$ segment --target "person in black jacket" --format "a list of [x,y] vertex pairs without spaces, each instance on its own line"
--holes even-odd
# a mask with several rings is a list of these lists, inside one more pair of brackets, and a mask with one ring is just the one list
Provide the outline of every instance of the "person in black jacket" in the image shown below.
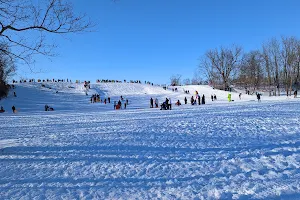
[[12,106],[12,110],[14,114],[16,111],[16,110],[15,106]]
[[153,108],[153,98],[151,96],[150,103],[150,108]]
[[166,104],[166,108],[168,111],[169,107],[169,99],[167,97],[165,102]]
[[[205,97],[203,93],[202,100],[202,104],[205,104]],[[199,96],[199,98],[200,98],[200,97]]]

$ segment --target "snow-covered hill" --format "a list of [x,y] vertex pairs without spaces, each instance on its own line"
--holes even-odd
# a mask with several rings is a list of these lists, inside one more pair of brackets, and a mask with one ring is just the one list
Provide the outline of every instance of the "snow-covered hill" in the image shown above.
[[[7,98],[0,101],[0,106],[3,106],[5,109],[10,111],[13,104],[19,111],[19,113],[34,112],[40,112],[44,110],[44,105],[46,104],[55,108],[55,110],[72,111],[80,111],[84,110],[89,111],[112,110],[113,106],[112,103],[119,100],[121,95],[126,99],[130,100],[127,109],[134,109],[149,108],[149,98],[157,98],[161,104],[166,98],[171,98],[173,105],[178,99],[183,103],[184,98],[187,97],[189,105],[185,105],[186,107],[190,106],[190,100],[191,96],[195,96],[195,92],[198,91],[201,97],[204,93],[206,100],[206,104],[211,105],[223,103],[229,103],[227,98],[229,92],[214,89],[209,86],[203,85],[194,85],[170,87],[165,91],[162,87],[143,84],[129,83],[105,83],[91,84],[89,90],[87,90],[82,83],[26,83],[16,84],[16,89],[12,90]],[[256,96],[243,94],[241,99],[239,99],[239,93],[231,92],[233,102],[229,102],[233,104],[244,102],[256,101]],[[109,96],[111,99],[111,104],[106,104],[101,103],[93,104],[90,103],[90,96],[93,94],[99,94],[103,100]],[[262,96],[262,101],[281,100],[293,100],[293,98],[284,96],[278,97],[274,97]],[[212,102],[210,98],[212,94],[217,96],[217,101]],[[189,90],[191,94],[185,94],[183,90]],[[178,92],[173,92],[171,88],[177,88]],[[16,91],[17,97],[13,97],[13,91]]]

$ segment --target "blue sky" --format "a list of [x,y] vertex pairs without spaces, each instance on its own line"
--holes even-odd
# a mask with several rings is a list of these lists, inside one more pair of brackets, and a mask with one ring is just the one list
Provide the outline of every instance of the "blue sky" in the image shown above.
[[262,43],[273,37],[288,36],[298,36],[300,32],[300,14],[299,9],[300,1],[294,0],[277,1],[273,0],[185,0],[119,0],[115,2],[108,0],[93,0],[89,1],[79,0],[72,0],[76,12],[86,13],[97,25],[94,32],[89,33],[58,36],[52,37],[59,46],[55,51],[59,56],[50,59],[40,56],[35,57],[36,63],[32,70],[42,73],[30,73],[27,66],[19,66],[18,76],[30,78],[64,78],[95,81],[96,79],[145,80],[161,84],[168,83],[172,74],[181,74],[183,78],[192,78],[199,64],[199,59],[207,50],[223,46],[228,46],[235,44],[242,46],[245,51],[259,49]]

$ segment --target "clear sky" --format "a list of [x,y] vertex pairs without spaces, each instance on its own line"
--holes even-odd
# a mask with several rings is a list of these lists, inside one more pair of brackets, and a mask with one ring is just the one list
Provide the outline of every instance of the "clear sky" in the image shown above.
[[59,56],[50,59],[40,56],[36,56],[36,63],[33,69],[42,73],[29,74],[26,66],[19,66],[18,74],[28,78],[64,78],[95,81],[96,79],[145,80],[161,84],[169,82],[171,74],[181,74],[183,78],[192,78],[199,64],[199,58],[209,49],[234,44],[241,45],[245,51],[259,49],[262,43],[273,37],[288,36],[300,36],[300,0],[294,0],[158,0],[119,0],[115,2],[108,0],[72,0],[76,12],[86,13],[96,25],[95,32],[89,33],[59,36],[54,37],[55,41],[59,46],[55,51]]

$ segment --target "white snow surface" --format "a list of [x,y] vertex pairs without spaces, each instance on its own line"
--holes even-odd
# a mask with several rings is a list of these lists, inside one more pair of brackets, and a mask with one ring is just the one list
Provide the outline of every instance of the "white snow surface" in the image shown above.
[[[258,103],[255,96],[243,94],[241,101],[236,93],[231,93],[233,102],[226,101],[228,92],[216,90],[208,86],[180,86],[177,93],[157,86],[131,83],[106,83],[92,84],[87,97],[82,84],[68,83],[25,83],[16,85],[17,98],[10,94],[7,98],[0,101],[0,105],[6,109],[6,113],[0,113],[0,199],[300,199],[300,98],[262,96],[262,102]],[[160,104],[167,97],[172,99],[172,110],[160,110],[156,108],[149,108],[150,97],[159,99]],[[206,105],[190,105],[190,98],[197,91],[206,97]],[[113,110],[113,101],[118,101],[121,95],[130,102],[126,110]],[[100,94],[101,98],[111,97],[111,104],[90,103],[89,96],[95,93]],[[185,95],[189,103],[178,107],[173,104],[179,99],[183,104]],[[44,111],[45,103],[51,106],[56,110],[51,112]],[[210,94],[217,94],[218,101],[210,101]],[[18,112],[14,114],[10,111],[13,104],[17,107]],[[183,89],[190,90],[190,94],[184,94]]]

